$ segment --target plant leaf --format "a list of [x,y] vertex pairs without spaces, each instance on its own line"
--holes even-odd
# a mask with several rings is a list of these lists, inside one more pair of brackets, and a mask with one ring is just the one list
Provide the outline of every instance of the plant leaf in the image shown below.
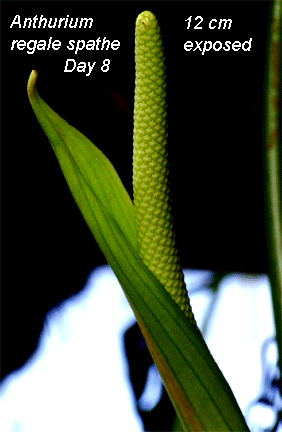
[[174,406],[185,430],[228,431],[239,431],[248,430],[242,414],[229,386],[210,353],[202,337],[177,306],[161,284],[139,258],[133,205],[117,174],[109,160],[83,135],[55,113],[40,97],[35,88],[37,73],[33,70],[28,81],[28,94],[31,105],[39,122],[50,141],[73,196],[91,231],[118,279],[136,316],[139,325]]

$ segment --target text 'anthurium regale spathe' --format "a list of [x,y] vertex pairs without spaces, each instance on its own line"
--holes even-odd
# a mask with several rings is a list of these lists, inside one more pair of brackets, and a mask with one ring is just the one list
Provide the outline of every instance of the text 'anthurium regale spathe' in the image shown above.
[[[54,112],[40,97],[35,88],[37,73],[32,71],[28,83],[28,96],[35,114],[52,146],[72,194],[93,235],[117,277],[135,314],[148,346],[185,431],[239,431],[248,430],[245,421],[229,386],[210,353],[195,323],[184,283],[174,239],[168,187],[166,113],[164,59],[160,30],[155,16],[147,11],[139,15],[136,24],[136,84],[134,118],[134,207],[113,166],[103,153],[83,135]],[[147,59],[142,66],[142,56]]]

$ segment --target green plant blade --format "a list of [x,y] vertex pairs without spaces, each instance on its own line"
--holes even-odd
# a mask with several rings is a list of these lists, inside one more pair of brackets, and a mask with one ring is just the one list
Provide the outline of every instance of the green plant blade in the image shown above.
[[117,277],[131,305],[148,346],[185,431],[248,431],[246,423],[229,386],[210,353],[202,337],[173,301],[162,285],[139,258],[138,252],[133,205],[116,172],[106,157],[84,136],[55,113],[40,97],[35,88],[37,73],[33,70],[28,83],[28,94],[31,105],[39,122],[50,141],[73,196],[92,233]]
[[[91,230],[99,244],[104,245],[104,240],[100,224],[103,218],[102,214],[105,213],[115,219],[115,212],[117,207],[122,213],[122,217],[118,218],[119,223],[119,227],[133,247],[137,246],[137,242],[135,232],[135,226],[133,205],[130,198],[116,172],[109,160],[103,155],[101,151],[76,129],[69,125],[66,121],[61,118],[41,99],[34,87],[37,79],[37,71],[32,71],[28,84],[28,94],[30,102],[37,118],[48,138],[55,153],[63,173],[74,198]],[[95,177],[93,174],[93,166],[95,169]],[[104,193],[106,188],[107,194]]]

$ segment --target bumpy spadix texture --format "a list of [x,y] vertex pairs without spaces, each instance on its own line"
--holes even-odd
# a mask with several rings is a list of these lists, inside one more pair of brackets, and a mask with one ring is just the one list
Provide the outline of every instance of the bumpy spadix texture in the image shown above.
[[135,45],[136,78],[135,85],[134,124],[133,175],[134,204],[140,257],[169,293],[179,307],[191,321],[195,324],[194,318],[189,301],[175,243],[169,194],[169,181],[167,139],[167,120],[165,62],[160,29],[155,16],[148,10],[139,15],[136,22]]

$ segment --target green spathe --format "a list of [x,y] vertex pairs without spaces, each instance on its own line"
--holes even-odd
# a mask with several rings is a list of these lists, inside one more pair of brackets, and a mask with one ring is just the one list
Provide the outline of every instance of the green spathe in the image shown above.
[[229,386],[210,353],[203,339],[191,322],[184,315],[158,280],[139,257],[139,249],[134,211],[133,205],[113,166],[100,150],[78,131],[55,113],[40,97],[35,88],[37,73],[33,70],[28,82],[28,94],[31,105],[39,122],[50,141],[72,194],[87,224],[118,279],[133,309],[140,327],[172,401],[185,430],[241,431],[248,430],[245,421]]

